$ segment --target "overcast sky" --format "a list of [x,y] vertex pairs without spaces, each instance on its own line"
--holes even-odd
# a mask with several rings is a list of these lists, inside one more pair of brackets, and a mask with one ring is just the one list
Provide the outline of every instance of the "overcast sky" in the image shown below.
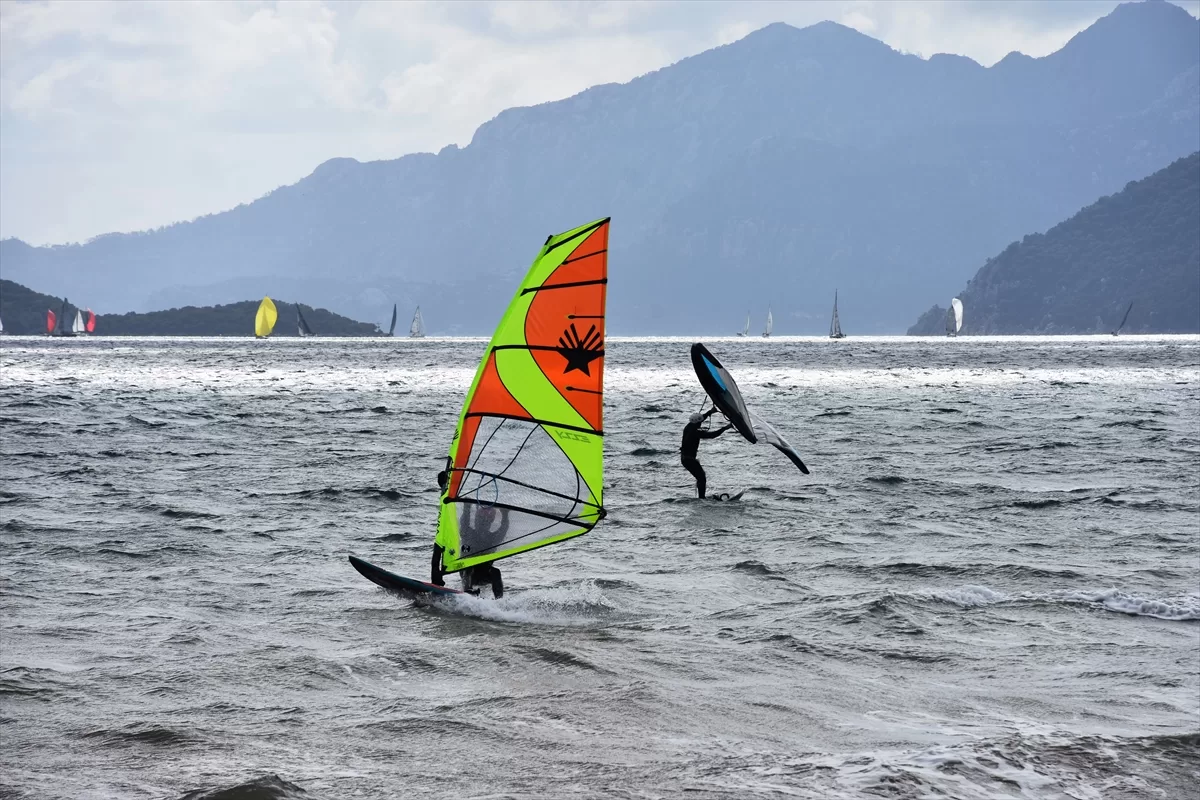
[[[0,1],[0,235],[39,244],[83,241],[100,233],[146,229],[233,207],[300,179],[327,158],[387,159],[469,142],[475,129],[505,108],[564,98],[598,83],[623,82],[780,20],[800,27],[832,19],[916,55],[956,52],[989,66],[1014,49],[1033,56],[1047,55],[1118,4],[1113,0],[977,2],[930,0],[818,0],[783,2],[469,2],[139,2],[99,0],[32,2]],[[1200,14],[1200,0],[1179,0],[1192,15]]]

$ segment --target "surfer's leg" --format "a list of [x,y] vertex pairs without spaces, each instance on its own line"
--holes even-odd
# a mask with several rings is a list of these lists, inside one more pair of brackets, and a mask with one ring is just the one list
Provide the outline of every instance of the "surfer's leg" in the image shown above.
[[445,586],[443,575],[445,574],[441,571],[443,547],[435,543],[433,547],[433,551],[431,565],[431,583],[438,586]]
[[683,465],[695,478],[696,482],[698,495],[701,500],[705,497],[706,483],[706,475],[698,460],[691,458],[681,460]]
[[499,599],[503,596],[504,592],[501,574],[499,569],[493,566],[491,570],[491,584],[494,598]]

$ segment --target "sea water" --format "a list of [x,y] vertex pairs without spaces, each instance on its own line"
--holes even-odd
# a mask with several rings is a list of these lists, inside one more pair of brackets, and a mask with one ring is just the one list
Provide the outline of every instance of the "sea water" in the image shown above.
[[687,357],[692,339],[611,339],[606,345],[606,520],[588,536],[502,562],[507,596],[417,605],[377,589],[346,563],[352,553],[404,575],[426,576],[438,497],[437,480],[483,339],[0,339],[0,796],[22,798],[730,797],[1176,798],[1194,790],[1200,755],[1200,337],[704,339],[737,379],[749,405],[787,435],[813,472],[804,477],[782,454],[729,433],[700,447],[712,492],[748,490],[739,503],[699,502],[677,454],[683,424],[705,402]]

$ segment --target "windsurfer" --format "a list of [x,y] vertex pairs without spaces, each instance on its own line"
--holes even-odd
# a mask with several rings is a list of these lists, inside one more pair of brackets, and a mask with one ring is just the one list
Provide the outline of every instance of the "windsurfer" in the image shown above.
[[705,431],[700,426],[718,409],[714,407],[704,414],[692,414],[688,423],[684,428],[681,446],[681,464],[695,477],[698,495],[699,499],[704,499],[706,490],[706,473],[697,459],[698,446],[701,439],[715,439],[731,428],[731,423],[713,431]]
[[[497,510],[494,506],[475,503],[465,503],[460,520],[460,534],[464,555],[489,549],[502,543],[509,527],[509,512],[507,508]],[[464,591],[478,595],[479,587],[491,585],[494,598],[498,599],[503,596],[503,585],[500,571],[491,561],[463,569],[462,574]],[[445,586],[442,564],[443,547],[435,541],[431,564],[431,583],[438,586]],[[438,474],[439,486],[444,494],[449,474],[444,471]],[[492,530],[498,517],[498,527]]]
[[[496,509],[493,505],[465,504],[460,522],[460,533],[464,554],[491,549],[503,543],[509,528],[509,512],[507,508]],[[503,594],[503,585],[500,570],[494,566],[494,562],[487,562],[463,569],[464,592],[478,593],[478,588],[490,584],[495,598],[499,599]],[[498,527],[492,528],[498,517]]]

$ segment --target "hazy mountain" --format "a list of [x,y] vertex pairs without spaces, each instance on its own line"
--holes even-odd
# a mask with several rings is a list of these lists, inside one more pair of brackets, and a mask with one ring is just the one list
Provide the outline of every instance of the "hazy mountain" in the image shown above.
[[[963,333],[1003,334],[1046,333],[1092,333],[1112,331],[1132,302],[1124,332],[1200,333],[1200,153],[1194,153],[1145,179],[1128,184],[1121,192],[1104,198],[1042,234],[1033,234],[1013,243],[985,264],[959,295],[965,306]],[[934,306],[909,330],[910,334],[936,335],[944,333],[945,308]]]
[[[256,300],[212,307],[185,307],[146,313],[128,313],[120,315],[99,315],[94,335],[178,335],[201,336],[254,336],[254,317],[261,300]],[[8,280],[0,280],[0,319],[4,322],[6,334],[45,334],[48,309],[60,315],[65,300],[32,291],[26,287]],[[376,324],[359,322],[323,309],[302,305],[301,310],[311,329],[319,336],[364,336],[381,335]],[[273,336],[298,336],[296,304],[275,300],[278,320]],[[68,327],[77,307],[69,302],[64,309]]]
[[833,290],[840,288],[843,326],[850,333],[900,331],[932,297],[953,291],[986,256],[1027,231],[1044,229],[1089,203],[1200,148],[1200,22],[1175,5],[1152,2],[1122,5],[1049,56],[1037,60],[1014,53],[987,69],[964,57],[941,55],[923,60],[831,22],[799,30],[780,23],[622,85],[602,85],[562,101],[506,111],[479,128],[469,146],[370,164],[334,158],[300,181],[236,209],[150,232],[102,236],[84,245],[32,248],[11,239],[0,244],[0,271],[39,288],[83,296],[105,311],[189,302],[226,302],[267,291],[319,303],[356,317],[385,322],[393,302],[422,306],[432,331],[487,333],[546,235],[612,214],[609,314],[613,332],[727,332],[737,327],[749,308],[760,321],[771,303],[778,333],[826,331]]

